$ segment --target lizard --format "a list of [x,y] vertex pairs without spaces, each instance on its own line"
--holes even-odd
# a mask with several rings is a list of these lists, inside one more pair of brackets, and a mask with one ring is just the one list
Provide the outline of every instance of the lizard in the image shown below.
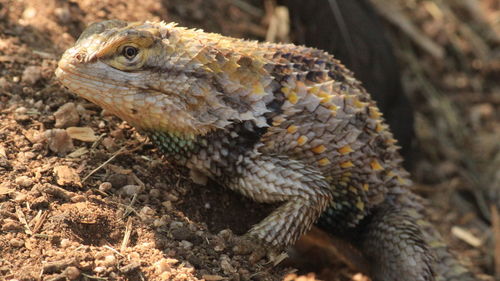
[[242,240],[270,252],[282,250],[292,244],[315,224],[333,236],[343,238],[358,248],[370,263],[370,274],[374,281],[392,281],[404,279],[410,281],[455,280],[474,280],[473,275],[450,254],[434,227],[425,221],[425,208],[421,198],[411,192],[409,174],[402,166],[397,144],[374,101],[350,71],[331,55],[318,49],[290,44],[265,43],[228,37],[195,29],[184,28],[172,23],[146,21],[130,23],[118,20],[109,20],[92,24],[84,30],[73,47],[66,50],[59,62],[56,74],[61,83],[71,91],[111,112],[148,136],[171,163],[188,168],[190,177],[195,183],[204,184],[209,178],[258,202],[280,204],[273,212],[249,230]]

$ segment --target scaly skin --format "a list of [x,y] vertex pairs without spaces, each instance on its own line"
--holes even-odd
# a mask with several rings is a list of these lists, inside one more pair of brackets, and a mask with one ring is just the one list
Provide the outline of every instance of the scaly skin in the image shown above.
[[149,136],[171,162],[190,168],[191,179],[202,184],[209,178],[258,202],[282,202],[281,206],[250,230],[246,236],[261,241],[266,247],[280,249],[292,244],[315,223],[330,233],[347,239],[360,249],[371,263],[373,280],[386,281],[474,280],[449,254],[445,248],[432,247],[439,239],[437,232],[423,221],[423,208],[417,197],[408,191],[410,182],[406,171],[402,168],[397,146],[374,102],[350,72],[330,55],[319,50],[297,46],[246,41],[179,27],[173,24],[147,22],[130,24],[119,21],[106,21],[89,26],[74,46],[64,53],[56,73],[61,82],[72,91],[115,114]]

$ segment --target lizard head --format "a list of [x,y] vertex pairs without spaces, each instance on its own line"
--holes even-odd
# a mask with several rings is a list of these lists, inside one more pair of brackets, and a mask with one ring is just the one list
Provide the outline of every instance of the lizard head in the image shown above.
[[[128,23],[116,20],[111,20],[92,24],[83,32],[73,47],[66,50],[58,64],[56,75],[64,86],[71,91],[111,112],[140,130],[149,131],[163,131],[181,136],[189,137],[204,134],[238,120],[254,120],[263,126],[265,122],[261,116],[265,110],[264,92],[270,83],[270,78],[263,82],[251,75],[240,75],[233,79],[229,78],[226,69],[221,68],[226,65],[234,70],[238,65],[235,60],[241,59],[242,55],[235,56],[233,52],[225,52],[221,44],[228,46],[227,41],[232,39],[196,30],[178,27],[173,23],[168,24],[161,22]],[[245,90],[262,92],[247,99],[234,97],[230,92],[245,96]],[[238,77],[245,77],[245,83],[251,83],[248,88]],[[226,50],[233,50],[227,46]],[[261,71],[255,66],[256,71]]]

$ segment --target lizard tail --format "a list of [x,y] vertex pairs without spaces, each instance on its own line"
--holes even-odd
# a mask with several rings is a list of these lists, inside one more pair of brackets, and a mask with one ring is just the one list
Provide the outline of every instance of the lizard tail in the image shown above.
[[470,281],[477,280],[471,272],[463,266],[449,250],[436,229],[425,218],[425,209],[423,199],[405,189],[395,189],[391,190],[391,194],[375,211],[362,231],[362,238],[359,243],[360,248],[371,264],[371,275],[375,281],[409,280],[414,281]]
[[[479,280],[465,266],[461,264],[459,260],[452,254],[447,246],[444,242],[440,234],[432,224],[424,218],[425,211],[418,212],[419,218],[416,220],[427,244],[434,254],[436,261],[433,266],[436,275],[435,280],[438,281],[474,281]],[[415,194],[410,194],[416,199],[423,200]]]

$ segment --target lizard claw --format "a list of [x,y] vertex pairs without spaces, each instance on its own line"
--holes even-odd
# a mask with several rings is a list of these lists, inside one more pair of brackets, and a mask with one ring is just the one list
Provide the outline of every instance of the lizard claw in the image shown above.
[[249,255],[249,261],[254,264],[266,257],[269,261],[275,265],[279,264],[283,260],[288,256],[276,247],[261,241],[248,235],[244,235],[246,236],[235,237],[233,241],[235,245],[233,248],[233,253],[240,255]]

